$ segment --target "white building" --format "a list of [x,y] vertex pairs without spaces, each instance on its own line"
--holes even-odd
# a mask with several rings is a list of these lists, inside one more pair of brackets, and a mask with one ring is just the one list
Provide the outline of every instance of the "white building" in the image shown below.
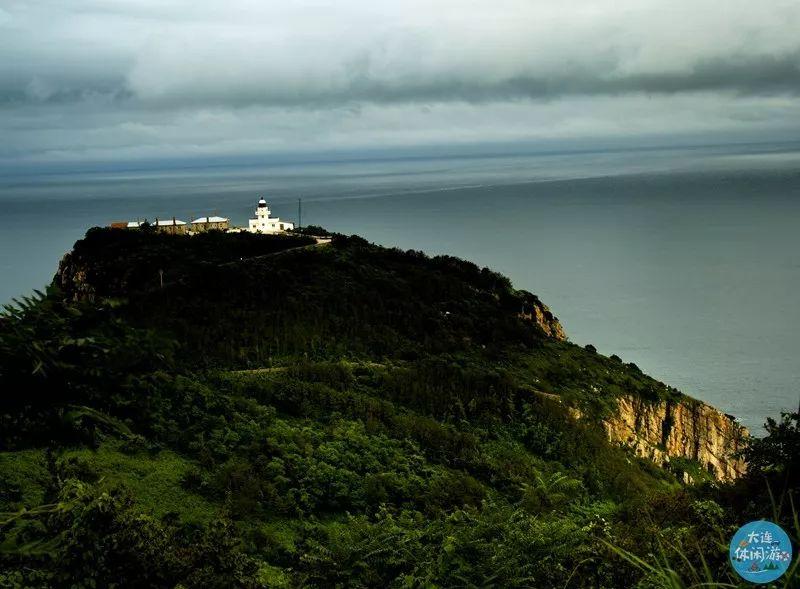
[[255,213],[255,219],[249,219],[248,231],[254,233],[260,233],[269,234],[280,233],[294,228],[293,222],[282,221],[278,218],[274,218],[270,216],[271,212],[265,200],[260,197]]

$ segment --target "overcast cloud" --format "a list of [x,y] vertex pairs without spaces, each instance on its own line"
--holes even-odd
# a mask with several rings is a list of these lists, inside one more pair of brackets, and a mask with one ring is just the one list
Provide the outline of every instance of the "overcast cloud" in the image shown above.
[[600,141],[605,138],[691,136],[786,139],[800,130],[800,1],[680,0],[574,0],[410,1],[354,0],[291,2],[175,0],[0,0],[0,156],[4,161],[97,160],[225,154],[229,155],[301,150],[564,139]]

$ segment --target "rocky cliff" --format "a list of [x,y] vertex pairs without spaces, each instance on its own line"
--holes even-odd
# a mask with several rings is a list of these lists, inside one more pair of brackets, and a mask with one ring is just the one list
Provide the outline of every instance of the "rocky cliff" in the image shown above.
[[522,320],[532,321],[537,325],[549,336],[557,340],[563,341],[567,339],[566,335],[560,323],[550,310],[537,296],[522,290],[523,300],[522,307],[518,315]]
[[58,286],[67,295],[67,299],[75,301],[81,300],[92,302],[95,300],[96,290],[88,279],[88,270],[85,264],[80,263],[72,252],[67,252],[60,261],[57,272],[53,280],[54,285]]
[[672,458],[682,458],[695,460],[718,480],[729,481],[741,476],[746,471],[746,463],[732,455],[743,448],[749,435],[747,429],[737,423],[734,418],[694,399],[672,400],[653,402],[625,395],[617,400],[617,411],[602,423],[611,440],[632,449],[637,455],[650,459],[659,464],[664,464]]

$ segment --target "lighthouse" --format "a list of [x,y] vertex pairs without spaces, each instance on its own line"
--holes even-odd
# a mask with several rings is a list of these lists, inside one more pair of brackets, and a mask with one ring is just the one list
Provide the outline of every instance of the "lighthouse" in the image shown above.
[[255,212],[255,218],[248,221],[248,231],[252,233],[257,233],[270,234],[281,233],[294,228],[293,222],[282,221],[278,218],[271,217],[271,211],[265,199],[262,196],[258,201]]

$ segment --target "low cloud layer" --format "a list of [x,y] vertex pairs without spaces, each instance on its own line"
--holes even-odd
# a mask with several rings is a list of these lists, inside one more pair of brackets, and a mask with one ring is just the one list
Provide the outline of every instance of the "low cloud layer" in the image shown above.
[[768,138],[775,130],[785,135],[800,127],[796,104],[800,89],[800,5],[796,2],[597,0],[546,2],[532,0],[400,2],[369,1],[264,3],[253,0],[157,2],[153,0],[12,0],[0,6],[0,130],[5,138],[0,157],[10,159],[92,159],[224,153],[425,143],[533,140],[540,138],[732,133]]

